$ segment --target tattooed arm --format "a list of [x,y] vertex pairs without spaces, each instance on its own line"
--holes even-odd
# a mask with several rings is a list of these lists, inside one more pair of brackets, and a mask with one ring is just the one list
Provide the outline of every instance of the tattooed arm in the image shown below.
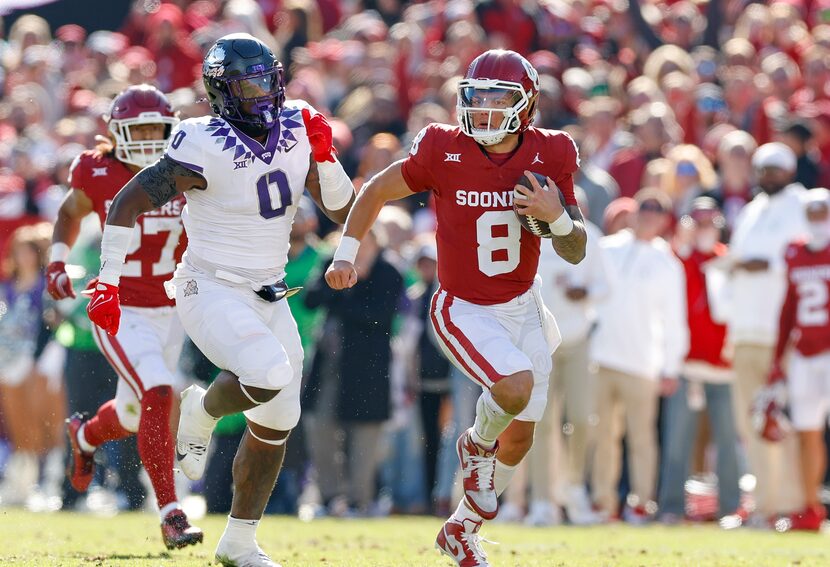
[[573,221],[574,225],[570,233],[562,236],[553,235],[552,240],[552,245],[559,256],[571,264],[577,264],[584,258],[586,249],[587,239],[587,233],[584,225],[584,221],[579,207],[575,205],[571,205],[564,208]]
[[[585,256],[587,236],[582,215],[578,205],[567,205],[561,192],[551,178],[547,176],[547,186],[544,190],[535,176],[526,170],[525,175],[531,185],[532,189],[519,184],[514,185],[514,201],[520,214],[533,216],[554,226],[562,223],[564,218],[566,226],[571,224],[565,215],[569,216],[573,225],[568,233],[563,235],[553,235],[551,239],[554,248],[560,257],[572,264],[578,264]],[[556,190],[546,190],[551,187]]]
[[191,189],[204,190],[207,186],[207,182],[202,175],[187,168],[174,160],[164,156],[155,163],[142,170],[123,187],[115,197],[108,212],[106,224],[124,227],[133,227],[138,216],[163,205],[177,194]]

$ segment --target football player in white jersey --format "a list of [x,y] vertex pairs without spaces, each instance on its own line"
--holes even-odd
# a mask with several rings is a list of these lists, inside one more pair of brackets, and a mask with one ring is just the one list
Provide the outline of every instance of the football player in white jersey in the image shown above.
[[252,567],[279,567],[258,547],[254,535],[281,466],[287,437],[301,416],[299,398],[303,353],[296,325],[284,297],[292,292],[283,284],[292,221],[305,187],[327,215],[336,222],[343,223],[355,198],[352,184],[335,157],[331,130],[324,118],[303,101],[285,101],[283,67],[265,44],[247,34],[231,34],[219,39],[208,51],[203,64],[203,78],[214,115],[181,121],[172,133],[170,145],[162,159],[138,173],[115,197],[108,214],[102,242],[102,269],[88,310],[91,321],[114,335],[119,324],[118,282],[136,218],[183,192],[188,202],[181,216],[188,236],[188,247],[168,287],[187,333],[208,358],[223,370],[206,391],[194,385],[183,392],[176,450],[180,469],[191,479],[199,479],[204,472],[211,433],[220,416],[243,411],[249,423],[233,464],[234,496],[228,524],[216,550],[216,559],[225,565]]

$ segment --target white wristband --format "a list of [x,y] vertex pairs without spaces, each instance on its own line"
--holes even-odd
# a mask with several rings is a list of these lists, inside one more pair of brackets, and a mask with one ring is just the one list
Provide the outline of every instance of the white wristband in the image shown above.
[[360,245],[360,241],[352,237],[343,235],[333,257],[333,261],[346,261],[352,264],[354,264],[358,250]]
[[63,262],[65,263],[67,259],[70,252],[70,247],[63,242],[53,242],[51,246],[49,262],[51,263],[58,262]]
[[323,204],[329,211],[336,211],[341,209],[347,205],[355,193],[354,186],[340,163],[335,159],[334,163],[326,161],[317,163],[321,190],[321,196]]
[[567,211],[563,211],[559,217],[554,222],[549,224],[549,227],[552,234],[556,236],[564,236],[568,234],[573,230],[574,224]]
[[105,224],[103,234],[101,246],[101,269],[99,275],[99,281],[106,284],[118,286],[124,261],[132,239],[134,234],[134,228]]

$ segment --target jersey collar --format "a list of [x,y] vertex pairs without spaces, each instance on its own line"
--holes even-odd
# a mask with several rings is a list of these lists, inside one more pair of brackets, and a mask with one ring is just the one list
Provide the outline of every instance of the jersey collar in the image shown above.
[[270,165],[277,150],[278,143],[280,139],[280,127],[275,127],[270,130],[264,146],[259,142],[246,134],[237,128],[231,123],[226,121],[237,137],[253,154],[266,164]]

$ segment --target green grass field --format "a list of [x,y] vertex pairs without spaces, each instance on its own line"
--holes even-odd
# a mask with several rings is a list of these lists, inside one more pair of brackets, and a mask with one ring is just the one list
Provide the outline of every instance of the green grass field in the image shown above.
[[[712,526],[654,527],[636,528],[619,525],[590,528],[525,528],[521,526],[489,525],[484,528],[484,536],[501,544],[486,546],[493,567],[660,566],[713,566],[734,567],[830,566],[830,538],[824,535],[765,532],[746,530],[723,532]],[[214,548],[224,526],[224,516],[210,516],[196,523],[206,531],[206,544],[166,553],[161,543],[156,519],[152,515],[131,513],[108,518],[68,513],[38,514],[0,509],[0,564],[29,567],[64,566],[126,567],[201,566],[212,564]],[[258,531],[260,545],[285,567],[354,567],[453,566],[449,560],[438,555],[432,545],[441,523],[438,519],[402,518],[371,520],[319,520],[308,524],[286,517],[267,517]]]

